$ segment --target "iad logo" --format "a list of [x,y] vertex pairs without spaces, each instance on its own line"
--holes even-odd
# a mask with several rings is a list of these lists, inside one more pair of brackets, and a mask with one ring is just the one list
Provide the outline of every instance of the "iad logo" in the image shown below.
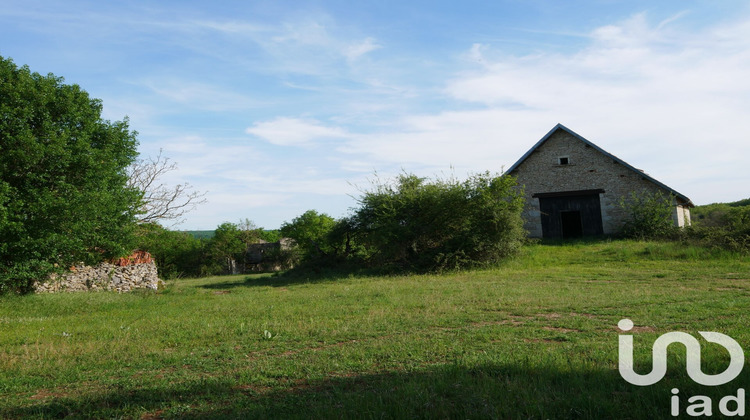
[[[686,369],[689,377],[698,384],[709,386],[723,385],[736,378],[742,371],[744,364],[744,352],[740,345],[732,338],[724,334],[716,332],[698,332],[706,341],[721,345],[729,352],[730,358],[729,366],[721,373],[713,375],[703,373],[701,366],[701,346],[699,341],[691,335],[683,332],[668,332],[658,337],[652,347],[652,369],[650,373],[642,375],[635,372],[633,368],[633,335],[619,334],[619,373],[629,383],[639,386],[648,386],[656,383],[665,376],[667,368],[667,349],[670,344],[681,343],[686,348]],[[737,396],[731,395],[722,398],[719,403],[719,410],[722,414],[730,416],[744,416],[745,410],[745,392],[741,387],[737,392]],[[689,398],[688,402],[693,404],[687,407],[686,414],[693,416],[712,416],[712,402],[710,397],[698,395]],[[679,415],[679,389],[673,388],[671,402],[671,413],[674,417]],[[618,324],[619,329],[626,332],[631,330],[635,326],[630,319],[622,319]],[[729,403],[736,403],[736,409],[732,410],[728,408]]]
[[[673,343],[682,343],[686,349],[686,366],[689,377],[694,381],[702,385],[709,386],[721,385],[729,382],[740,374],[744,365],[744,351],[737,342],[729,336],[716,332],[698,332],[706,341],[719,344],[726,348],[730,355],[730,364],[724,372],[714,375],[704,374],[701,369],[701,349],[700,344],[696,338],[684,332],[669,332],[662,335],[654,342],[652,351],[653,363],[652,371],[645,375],[636,374],[633,369],[633,336],[621,334],[619,338],[619,371],[624,380],[634,385],[647,386],[654,384],[663,378],[667,369],[667,347]],[[630,331],[634,325],[630,319],[623,319],[617,324],[621,331]]]

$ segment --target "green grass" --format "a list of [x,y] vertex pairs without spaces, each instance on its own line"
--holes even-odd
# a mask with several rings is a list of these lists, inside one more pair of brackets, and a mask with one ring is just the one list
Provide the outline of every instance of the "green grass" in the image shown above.
[[[529,244],[520,256],[495,269],[438,275],[404,276],[231,276],[177,281],[160,293],[90,293],[0,298],[0,418],[394,418],[669,418],[670,389],[679,387],[684,412],[689,395],[711,395],[717,415],[718,399],[750,384],[750,368],[725,387],[701,387],[685,375],[684,352],[672,352],[667,376],[655,386],[639,387],[628,384],[617,373],[618,320],[628,317],[634,321],[637,371],[650,371],[650,348],[657,336],[669,331],[720,331],[750,350],[750,259],[724,252],[672,243],[617,241]],[[728,354],[717,345],[703,342],[703,370],[717,374],[727,366]]]

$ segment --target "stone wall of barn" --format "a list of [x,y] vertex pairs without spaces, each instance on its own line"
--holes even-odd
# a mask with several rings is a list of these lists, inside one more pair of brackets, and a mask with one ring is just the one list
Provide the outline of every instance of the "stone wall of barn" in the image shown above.
[[[526,206],[523,214],[526,228],[530,237],[543,237],[539,198],[532,198],[533,194],[598,189],[602,189],[606,192],[600,194],[603,234],[616,234],[620,229],[628,216],[619,203],[623,197],[626,201],[632,192],[642,192],[653,193],[657,191],[669,194],[656,185],[637,173],[602,154],[594,148],[579,140],[564,130],[557,130],[523,162],[510,174],[517,177],[518,183],[523,186],[526,199]],[[689,224],[689,208],[677,206],[674,211],[675,225]]]

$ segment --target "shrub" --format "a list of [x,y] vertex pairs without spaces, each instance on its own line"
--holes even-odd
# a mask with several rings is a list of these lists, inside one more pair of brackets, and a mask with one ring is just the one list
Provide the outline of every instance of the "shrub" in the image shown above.
[[672,212],[674,198],[657,191],[652,193],[644,191],[640,192],[632,192],[629,198],[621,197],[620,206],[628,213],[629,217],[623,225],[620,233],[627,237],[643,240],[648,239],[660,239],[674,237],[679,229],[673,225]]
[[453,179],[430,181],[405,173],[398,177],[394,183],[375,183],[373,191],[365,192],[360,199],[360,208],[355,211],[350,223],[359,243],[364,249],[364,255],[372,265],[389,266],[420,271],[430,271],[459,268],[494,263],[513,253],[521,246],[524,236],[520,214],[523,206],[523,199],[515,187],[515,179],[508,176],[492,176],[488,173],[473,176],[463,182]]
[[750,206],[713,205],[705,206],[697,213],[705,216],[701,218],[696,218],[695,226],[689,230],[690,238],[699,240],[704,245],[713,246],[738,252],[750,253]]

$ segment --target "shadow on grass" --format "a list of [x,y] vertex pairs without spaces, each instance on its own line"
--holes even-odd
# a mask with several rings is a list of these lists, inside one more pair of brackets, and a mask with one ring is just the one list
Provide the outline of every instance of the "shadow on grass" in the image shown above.
[[[444,365],[411,372],[399,372],[331,377],[316,381],[273,379],[276,388],[223,377],[217,377],[150,388],[122,387],[105,393],[70,397],[55,397],[42,403],[30,400],[27,406],[0,410],[2,418],[107,418],[111,417],[140,418],[379,418],[500,418],[610,419],[673,418],[670,414],[670,390],[674,387],[680,388],[683,414],[689,397],[698,394],[712,396],[715,412],[720,397],[737,392],[725,387],[696,387],[688,379],[671,375],[654,386],[638,387],[626,383],[614,369],[578,370],[496,364],[486,364],[476,366]],[[743,383],[747,383],[747,375],[743,375]]]
[[244,280],[234,281],[219,282],[202,285],[201,288],[214,289],[230,289],[240,287],[285,287],[297,284],[304,284],[328,282],[335,281],[344,278],[374,276],[388,274],[392,274],[381,271],[348,266],[334,267],[318,267],[311,265],[307,265],[283,272],[263,277],[248,276]]
[[623,239],[615,237],[599,235],[601,236],[588,236],[564,239],[560,238],[550,238],[538,239],[537,242],[544,245],[555,246],[567,246],[574,245],[581,246],[597,244],[610,242],[614,240]]
[[478,418],[636,419],[641,418],[673,418],[669,413],[670,389],[676,386],[684,393],[683,406],[689,395],[712,395],[715,408],[721,396],[736,392],[718,387],[702,388],[690,394],[690,381],[663,383],[648,387],[639,387],[628,384],[613,370],[562,371],[558,369],[504,365],[482,365],[471,367],[443,365],[419,371],[333,377],[317,381],[285,381],[276,377],[277,388],[219,378],[148,388],[121,388],[105,393],[72,397],[56,397],[44,402],[31,401],[27,406],[0,410],[4,418],[103,418],[107,417],[174,418]]

